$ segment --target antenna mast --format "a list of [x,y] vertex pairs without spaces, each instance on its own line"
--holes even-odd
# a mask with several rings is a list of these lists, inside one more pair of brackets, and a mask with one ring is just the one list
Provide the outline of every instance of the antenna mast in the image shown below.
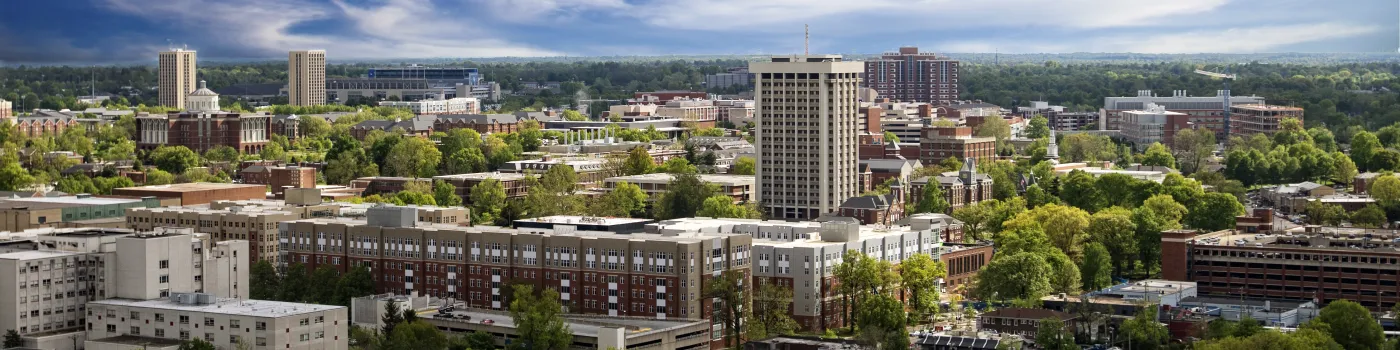
[[804,56],[810,55],[809,50],[809,44],[810,36],[809,25],[804,24]]

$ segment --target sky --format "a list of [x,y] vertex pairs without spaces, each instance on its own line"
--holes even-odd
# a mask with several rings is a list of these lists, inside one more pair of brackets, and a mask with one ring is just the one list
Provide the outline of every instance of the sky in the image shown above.
[[910,45],[932,52],[1070,53],[1077,52],[1199,53],[1322,52],[1398,52],[1400,42],[1400,3],[1396,0],[4,0],[0,2],[0,64],[38,64],[155,62],[157,52],[175,45],[198,50],[201,59],[285,59],[288,50],[325,49],[332,60],[469,57],[767,54],[802,53],[804,25],[810,25],[810,51],[814,53],[879,53]]

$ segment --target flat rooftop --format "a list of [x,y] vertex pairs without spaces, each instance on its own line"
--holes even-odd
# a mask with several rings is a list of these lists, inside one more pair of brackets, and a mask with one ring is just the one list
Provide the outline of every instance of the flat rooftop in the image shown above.
[[[821,247],[831,245],[844,245],[850,242],[829,242],[820,240],[821,222],[795,222],[771,220],[722,218],[702,218],[684,218],[662,221],[649,225],[649,229],[653,228],[668,232],[680,231],[687,232],[726,233],[750,235],[749,230],[740,228],[747,225],[756,228],[753,233],[760,232],[757,228],[768,227],[777,227],[790,228],[787,232],[793,235],[794,240],[778,240],[762,238],[755,238],[752,244],[776,247]],[[859,239],[863,240],[912,232],[912,228],[905,226],[886,228],[870,225],[861,225]],[[811,238],[801,238],[804,234]]]
[[191,192],[212,190],[229,189],[264,188],[267,185],[253,184],[212,183],[188,183],[165,185],[144,186],[120,188],[114,191],[149,191],[172,192]]
[[452,179],[461,180],[480,180],[495,179],[499,181],[517,181],[524,180],[528,175],[521,173],[482,172],[481,173],[458,174],[452,175],[443,175],[432,177],[435,179],[441,179],[448,180]]
[[[493,232],[513,234],[541,234],[557,236],[604,238],[658,241],[667,241],[687,243],[699,242],[721,237],[732,236],[748,236],[744,234],[688,232],[677,234],[633,233],[620,233],[601,231],[559,231],[547,229],[531,228],[520,229],[492,226],[463,226],[452,224],[418,222],[414,228],[424,230],[447,231],[466,233],[480,233]],[[324,224],[339,224],[353,226],[368,226],[367,220],[356,218],[336,217],[338,218],[317,218],[288,221],[290,223],[304,222]],[[623,218],[620,220],[635,221],[650,221],[646,219],[631,219]]]
[[1160,280],[1153,279],[1127,283],[1105,289],[1102,293],[1122,293],[1145,294],[1155,293],[1160,294],[1167,294],[1178,293],[1197,286],[1196,282],[1191,282]]
[[215,302],[207,304],[184,304],[173,302],[168,299],[136,300],[131,299],[107,299],[88,303],[92,305],[118,306],[206,313],[258,317],[276,318],[346,308],[342,306],[337,306],[257,300],[220,299]]
[[[756,177],[752,175],[705,174],[699,174],[698,176],[701,181],[709,183],[716,183],[730,185],[752,185],[756,183]],[[610,182],[625,181],[631,183],[668,183],[675,179],[675,175],[667,173],[654,173],[650,174],[646,174],[612,177],[604,181]]]
[[[597,337],[601,328],[606,327],[624,327],[625,337],[632,337],[645,335],[655,331],[659,331],[707,323],[703,320],[687,319],[662,319],[577,315],[565,315],[561,317],[574,336]],[[508,314],[469,309],[457,309],[451,313],[455,318],[443,318],[431,313],[422,315],[418,317],[450,322],[458,322],[479,324],[483,321],[490,319],[493,323],[487,326],[515,329],[516,325]],[[471,318],[463,320],[463,316]]]
[[1293,309],[1297,308],[1309,302],[1296,300],[1247,298],[1231,297],[1198,296],[1183,298],[1178,304],[1209,304],[1232,305],[1259,307],[1263,307],[1266,303],[1270,306],[1270,310],[1281,311]]
[[139,199],[120,198],[90,197],[80,198],[76,196],[64,196],[62,197],[41,197],[19,198],[8,199],[5,201],[28,203],[54,203],[84,205],[104,205],[119,204],[138,203],[143,201]]
[[626,224],[652,222],[654,220],[648,219],[626,218],[604,217],[578,216],[561,215],[554,216],[516,220],[516,222],[530,222],[560,224],[572,225],[576,224],[609,226]]
[[1296,111],[1300,112],[1304,110],[1302,108],[1286,106],[1255,104],[1254,104],[1248,105],[1234,105],[1231,107],[1241,109],[1259,111]]
[[39,251],[23,251],[0,254],[0,260],[31,260],[64,257],[77,255],[81,255],[83,253],[52,251]]

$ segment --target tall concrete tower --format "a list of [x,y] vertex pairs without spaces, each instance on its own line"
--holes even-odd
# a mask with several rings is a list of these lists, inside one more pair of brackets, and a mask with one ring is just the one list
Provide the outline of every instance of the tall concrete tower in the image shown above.
[[325,82],[325,64],[326,54],[324,50],[289,51],[288,88],[289,105],[298,106],[309,106],[326,104]]
[[175,48],[168,51],[164,51],[159,54],[158,100],[161,105],[169,107],[183,108],[186,106],[185,99],[189,94],[197,89],[196,85],[198,81],[196,64],[197,56],[196,51],[180,48]]
[[771,219],[808,220],[836,211],[842,202],[859,194],[857,173],[859,120],[857,94],[864,68],[861,62],[844,62],[840,55],[773,56],[769,61],[750,63],[750,71],[755,78],[758,162],[758,201]]

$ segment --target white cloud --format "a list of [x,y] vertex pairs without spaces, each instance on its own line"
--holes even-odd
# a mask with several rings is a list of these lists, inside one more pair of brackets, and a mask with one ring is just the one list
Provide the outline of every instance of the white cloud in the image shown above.
[[632,6],[631,13],[644,22],[667,28],[707,30],[748,30],[797,25],[811,21],[860,29],[921,29],[983,26],[1029,25],[1064,28],[1095,28],[1150,25],[1164,23],[1168,18],[1211,11],[1225,4],[1228,0],[1064,0],[1058,1],[1036,0],[772,0],[657,0],[650,3]]
[[1374,33],[1382,30],[1382,26],[1333,22],[1291,25],[1233,28],[1222,30],[1204,30],[1136,35],[1122,34],[1083,37],[1073,41],[1057,41],[1053,43],[1034,41],[990,41],[984,40],[952,41],[942,43],[937,47],[948,52],[1054,53],[1071,52],[1123,52],[1146,53],[1251,53],[1274,52],[1290,45],[1345,38]]
[[[104,0],[109,8],[156,21],[180,20],[183,26],[199,32],[195,37],[207,37],[226,42],[212,44],[229,44],[263,55],[273,55],[296,49],[325,49],[333,59],[370,58],[430,57],[554,56],[558,53],[491,37],[492,33],[446,17],[437,11],[430,0],[386,0],[375,6],[356,6],[337,0],[330,4],[301,0],[249,0],[231,1],[209,0]],[[290,29],[299,24],[319,20],[348,21],[352,30],[334,35],[293,33]],[[202,44],[192,43],[196,49]]]
[[473,8],[482,8],[499,20],[520,23],[547,23],[556,22],[561,19],[572,19],[584,11],[595,10],[609,11],[626,9],[629,5],[624,0],[463,0]]

